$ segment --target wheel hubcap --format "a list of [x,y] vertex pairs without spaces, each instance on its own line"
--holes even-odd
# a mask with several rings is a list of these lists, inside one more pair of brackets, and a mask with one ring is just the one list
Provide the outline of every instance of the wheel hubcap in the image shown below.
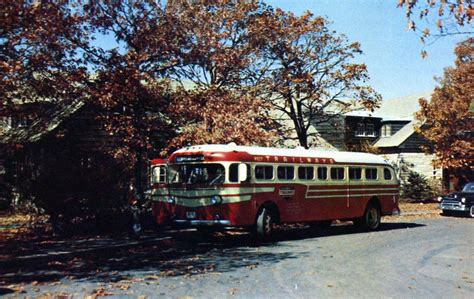
[[375,208],[371,208],[368,214],[368,221],[367,221],[371,228],[377,225],[378,223],[378,214],[376,209]]
[[470,217],[473,217],[474,219],[474,204],[472,207],[471,205],[470,212]]
[[271,218],[268,214],[265,218],[265,231],[267,234],[271,232]]

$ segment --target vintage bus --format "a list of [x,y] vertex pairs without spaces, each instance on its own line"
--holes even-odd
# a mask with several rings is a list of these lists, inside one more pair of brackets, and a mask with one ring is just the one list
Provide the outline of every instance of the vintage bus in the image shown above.
[[158,221],[171,220],[174,224],[201,227],[239,227],[252,228],[262,237],[267,237],[271,234],[275,223],[285,223],[304,222],[327,224],[336,219],[351,220],[356,224],[373,231],[379,227],[381,216],[398,214],[399,182],[392,166],[379,156],[365,153],[275,148],[230,145],[203,145],[187,147],[174,152],[169,158],[167,165],[157,163],[152,169],[154,176],[152,194],[155,216]]

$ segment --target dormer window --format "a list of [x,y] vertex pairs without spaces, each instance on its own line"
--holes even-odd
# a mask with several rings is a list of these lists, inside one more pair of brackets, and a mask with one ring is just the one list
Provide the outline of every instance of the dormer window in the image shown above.
[[355,135],[357,137],[374,137],[376,136],[374,126],[374,124],[370,123],[358,123],[357,125],[357,129]]
[[375,133],[374,124],[368,123],[366,125],[366,136],[371,136],[371,137],[375,136]]
[[391,126],[387,124],[386,124],[382,126],[380,132],[381,137],[388,137],[392,135],[391,132]]

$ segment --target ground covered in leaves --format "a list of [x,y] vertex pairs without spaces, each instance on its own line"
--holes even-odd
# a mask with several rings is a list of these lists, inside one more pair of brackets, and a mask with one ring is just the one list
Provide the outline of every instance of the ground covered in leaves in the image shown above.
[[[59,287],[69,281],[96,281],[90,292],[92,297],[120,294],[137,295],[129,291],[130,285],[135,283],[144,284],[158,284],[162,277],[189,276],[215,272],[217,267],[221,271],[230,271],[235,267],[254,267],[259,263],[275,257],[264,255],[246,256],[234,261],[239,264],[217,265],[212,253],[212,248],[204,246],[196,247],[192,245],[201,236],[191,233],[170,234],[156,242],[154,238],[136,243],[131,242],[124,236],[80,236],[61,238],[53,236],[45,218],[11,213],[0,214],[0,295],[20,295],[26,287],[36,287],[39,295],[53,296],[40,291],[40,287],[49,286]],[[436,203],[423,204],[415,203],[401,203],[402,216],[385,217],[386,222],[409,222],[416,219],[441,217]],[[235,254],[233,248],[238,245],[247,244],[251,247],[259,248],[246,234],[226,233],[229,237],[221,236],[216,246],[226,248],[230,255]],[[321,236],[321,232],[311,232],[304,224],[281,227],[279,238],[285,240]],[[128,276],[127,271],[152,270],[140,277]],[[342,233],[352,233],[351,227]],[[345,225],[337,221],[336,226]],[[337,229],[330,234],[338,234]],[[64,293],[65,298],[69,294]]]

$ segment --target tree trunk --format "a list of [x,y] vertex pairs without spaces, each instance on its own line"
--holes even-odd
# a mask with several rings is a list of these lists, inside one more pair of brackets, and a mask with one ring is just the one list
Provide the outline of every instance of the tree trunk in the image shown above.
[[298,139],[301,147],[305,147],[303,148],[308,149],[308,138],[306,132],[300,131],[300,129],[297,133],[298,135]]

